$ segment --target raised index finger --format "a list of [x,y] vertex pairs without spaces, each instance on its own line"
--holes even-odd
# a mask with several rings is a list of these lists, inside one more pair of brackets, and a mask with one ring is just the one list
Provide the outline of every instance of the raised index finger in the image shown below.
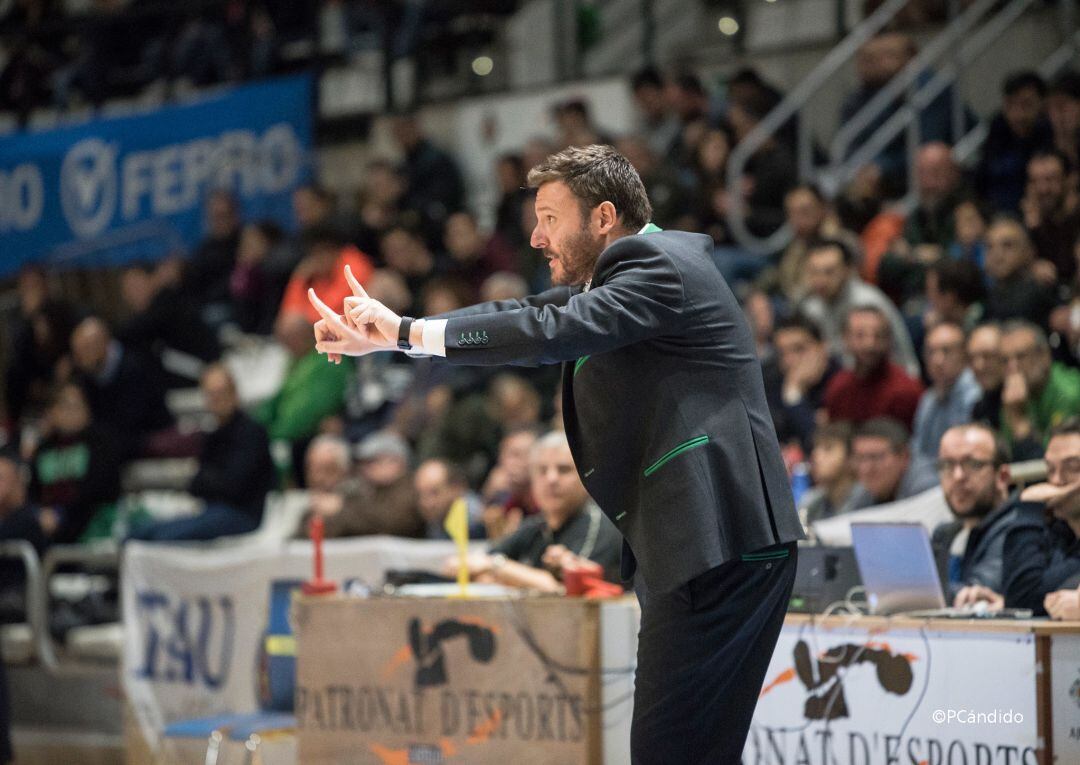
[[313,288],[309,288],[308,293],[309,301],[328,323],[339,325],[342,323],[339,315],[330,308],[318,297]]
[[351,267],[347,264],[344,269],[346,279],[355,297],[369,297],[363,287],[355,277],[351,271]]

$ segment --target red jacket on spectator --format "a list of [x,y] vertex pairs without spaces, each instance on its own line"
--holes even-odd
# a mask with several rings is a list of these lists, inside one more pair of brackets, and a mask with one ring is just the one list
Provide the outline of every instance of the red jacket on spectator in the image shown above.
[[365,284],[375,269],[372,261],[356,247],[350,245],[342,249],[340,254],[328,276],[321,276],[308,277],[294,274],[287,284],[279,313],[301,313],[313,324],[321,318],[308,299],[307,292],[309,287],[313,288],[323,301],[335,311],[342,312],[344,298],[353,295],[344,275],[345,266],[349,265],[353,274],[361,284]]
[[841,370],[834,375],[826,389],[824,400],[830,422],[847,421],[857,424],[876,417],[890,417],[899,421],[911,430],[915,412],[924,388],[921,382],[909,376],[901,367],[889,362],[876,372],[865,378],[859,378],[850,370]]

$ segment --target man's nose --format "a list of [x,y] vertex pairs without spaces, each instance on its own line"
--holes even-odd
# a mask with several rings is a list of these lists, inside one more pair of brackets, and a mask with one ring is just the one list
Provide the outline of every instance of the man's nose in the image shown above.
[[531,246],[535,249],[542,249],[547,245],[547,240],[542,232],[539,224],[533,229],[530,241]]

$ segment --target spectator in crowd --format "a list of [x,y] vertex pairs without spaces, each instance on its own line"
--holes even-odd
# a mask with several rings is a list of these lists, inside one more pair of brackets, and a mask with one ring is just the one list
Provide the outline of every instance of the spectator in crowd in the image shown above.
[[[312,511],[324,518],[324,534],[329,538],[371,535],[387,535],[421,539],[424,535],[424,522],[417,508],[417,498],[409,468],[410,449],[404,439],[391,431],[380,431],[365,438],[357,447],[358,473],[352,476],[347,444],[340,438],[323,435],[317,436],[308,447],[306,476],[307,488],[312,494]],[[306,523],[301,527],[301,535],[307,535],[308,527]]]
[[757,289],[751,289],[742,301],[742,308],[753,334],[757,356],[763,365],[774,360],[773,334],[776,319],[774,303],[764,291]]
[[1005,373],[1005,364],[1001,351],[1001,325],[991,322],[978,325],[968,335],[966,347],[970,367],[983,395],[973,408],[971,421],[987,423],[996,430],[1000,428],[1001,396]]
[[650,66],[636,72],[631,81],[632,94],[639,118],[638,133],[644,137],[653,153],[659,158],[666,158],[677,141],[679,133],[679,122],[671,112],[665,96],[665,81],[659,70]]
[[904,306],[908,300],[921,294],[926,266],[940,259],[954,239],[954,209],[958,201],[961,175],[949,146],[937,141],[920,147],[915,161],[916,207],[906,220],[902,236],[894,242],[890,252],[886,253],[878,267],[877,282],[899,305]]
[[270,334],[289,277],[297,264],[292,257],[283,257],[278,253],[293,252],[292,248],[285,244],[283,231],[277,224],[268,219],[244,225],[238,247],[236,264],[230,277],[229,287],[233,318],[237,325],[245,332],[263,335]]
[[403,114],[393,118],[392,127],[394,138],[404,155],[401,171],[405,179],[406,187],[402,202],[403,208],[417,211],[421,218],[421,225],[429,244],[439,242],[447,216],[461,208],[465,197],[464,183],[457,165],[452,157],[429,140],[422,131],[415,115]]
[[458,210],[447,218],[442,242],[449,259],[446,274],[466,284],[472,292],[469,303],[476,302],[479,288],[488,277],[499,271],[514,271],[516,267],[514,252],[500,236],[483,233],[473,213]]
[[[1031,609],[1038,615],[1046,615],[1045,600],[1048,594],[1061,589],[1075,589],[1080,581],[1080,420],[1072,417],[1053,430],[1046,448],[1047,482],[1026,487],[1021,494],[1017,521],[1006,537],[1004,548],[1004,606]],[[984,593],[978,594],[997,606],[1001,601]],[[1045,520],[1048,511],[1052,516],[1050,523]]]
[[1008,450],[995,431],[984,424],[970,423],[951,426],[942,436],[936,465],[945,500],[955,519],[940,524],[932,533],[932,542],[935,552],[948,558],[948,599],[957,606],[965,606],[977,600],[978,587],[1002,592],[1004,575],[1004,547],[1006,535],[1019,516],[1017,499],[1009,496]]
[[479,496],[469,488],[467,476],[462,468],[447,460],[437,458],[427,460],[418,467],[414,479],[418,507],[425,524],[425,536],[429,539],[451,539],[444,526],[446,517],[456,501],[465,501],[468,517],[469,539],[481,539],[487,536],[483,519],[483,505]]
[[807,528],[815,522],[848,512],[851,508],[850,503],[855,485],[855,477],[851,455],[851,428],[845,423],[829,423],[818,428],[813,434],[813,444],[810,454],[810,471],[814,486],[803,495],[799,510],[804,524]]
[[996,320],[1022,319],[1045,327],[1051,310],[1056,302],[1051,288],[1033,278],[1034,252],[1029,236],[1022,224],[1012,219],[1002,218],[994,221],[987,232],[987,248],[985,256],[985,270],[991,282],[985,305],[985,317]]
[[899,421],[906,428],[912,424],[919,399],[923,392],[922,384],[889,359],[892,340],[889,324],[881,310],[874,306],[856,306],[849,311],[845,325],[844,336],[845,350],[852,363],[851,368],[838,371],[826,387],[824,401],[829,420],[859,423],[878,417],[890,417]]
[[78,324],[71,336],[71,351],[77,379],[84,389],[95,422],[112,429],[121,440],[124,457],[129,458],[144,449],[151,434],[169,427],[172,419],[165,405],[162,373],[156,362],[125,347],[115,339],[103,321],[96,317],[88,317]]
[[[859,87],[845,98],[840,111],[840,124],[848,123],[888,84],[891,79],[902,71],[917,54],[917,47],[910,35],[889,31],[880,33],[865,43],[856,54],[855,67],[860,83]],[[952,99],[957,97],[951,87],[945,89],[919,112],[919,135],[923,142],[942,142],[950,144],[961,137],[952,135]],[[879,169],[889,197],[899,196],[905,186],[907,162],[905,139],[902,132],[880,152],[874,161]],[[898,108],[897,104],[892,108],[885,109],[859,132],[849,147],[849,154],[866,142]],[[917,90],[927,84],[934,74],[926,69],[915,78],[914,86]]]
[[931,386],[923,393],[915,413],[912,448],[917,457],[932,460],[938,453],[942,437],[948,429],[970,421],[972,410],[983,394],[967,364],[964,331],[960,325],[949,322],[940,322],[928,331],[923,349],[926,373]]
[[59,386],[43,421],[41,441],[31,459],[32,479],[30,488],[32,500],[39,508],[38,519],[50,542],[67,544],[79,540],[99,512],[111,510],[120,493],[120,469],[124,456],[114,434],[94,420],[82,387],[69,381]]
[[[420,233],[403,226],[395,225],[384,234],[380,241],[380,255],[387,268],[395,272],[403,278],[411,295],[418,298],[425,284],[435,271],[435,259]],[[420,308],[418,303],[415,308]]]
[[345,360],[340,364],[327,365],[315,350],[315,343],[310,324],[304,315],[285,312],[276,323],[275,336],[290,355],[284,379],[278,391],[257,410],[255,419],[265,427],[271,440],[288,443],[292,450],[292,464],[299,468],[309,440],[317,433],[324,419],[339,414],[343,410],[346,385],[352,371],[352,359]]
[[1027,167],[1027,191],[1021,204],[1024,224],[1028,229],[1035,252],[1034,275],[1043,284],[1052,284],[1059,279],[1063,282],[1069,282],[1077,273],[1073,247],[1080,232],[1080,200],[1074,187],[1068,159],[1059,152],[1047,151],[1036,153],[1029,161]]
[[[156,357],[159,366],[169,371],[168,382],[178,387],[190,386],[201,370],[201,364],[219,359],[222,350],[215,333],[205,324],[196,306],[171,278],[174,271],[169,262],[153,265],[145,263],[132,265],[124,269],[121,278],[121,296],[129,312],[126,320],[117,327],[116,338],[123,346],[148,357]],[[177,359],[178,353],[184,357],[170,363],[170,359]]]
[[[0,451],[0,541],[21,540],[29,542],[42,557],[49,542],[49,535],[45,528],[55,529],[55,513],[44,513],[35,505],[30,502],[28,488],[30,473],[26,466],[13,451]],[[0,563],[0,571],[6,584],[19,575],[9,571],[7,562]]]
[[830,209],[828,201],[817,187],[811,184],[801,184],[788,191],[784,200],[786,221],[794,237],[784,251],[779,262],[778,273],[779,289],[787,299],[795,303],[803,297],[805,286],[803,279],[808,250],[813,243],[833,239],[841,241],[850,249],[856,261],[860,260],[860,242],[853,233],[842,228]]
[[823,407],[825,391],[831,379],[840,369],[839,360],[831,356],[817,325],[803,316],[798,314],[778,322],[773,333],[773,341],[776,351],[774,359],[763,365],[766,393],[777,434],[781,444],[796,442],[808,453],[811,449],[818,410]]
[[276,486],[276,474],[265,429],[240,409],[235,380],[223,364],[212,364],[204,370],[199,384],[207,407],[217,426],[206,435],[198,461],[198,469],[187,490],[205,504],[199,515],[165,521],[149,522],[132,529],[131,538],[148,541],[207,540],[255,531],[261,521],[267,493]]
[[853,252],[840,240],[825,240],[811,244],[807,253],[805,273],[806,295],[799,304],[799,310],[820,326],[832,352],[838,354],[844,351],[846,318],[854,307],[874,307],[886,323],[886,339],[894,361],[912,376],[919,375],[919,365],[905,322],[893,303],[878,289],[861,281],[855,273]]
[[596,144],[612,144],[612,139],[601,131],[593,122],[587,101],[580,98],[572,98],[554,105],[551,112],[558,132],[556,144],[558,150],[572,146],[586,146]]
[[966,330],[971,328],[978,319],[982,308],[981,302],[985,296],[984,278],[978,267],[970,261],[944,258],[927,267],[925,279],[925,293],[927,309],[923,316],[923,323],[927,328],[944,321],[959,325]]
[[75,309],[70,303],[50,296],[44,270],[35,266],[26,266],[19,272],[16,282],[18,301],[17,314],[10,320],[5,375],[5,401],[11,440],[16,440],[24,421],[40,415],[47,403],[49,392],[56,379],[61,362],[68,352],[70,337],[77,321]]
[[1002,89],[1002,108],[992,119],[987,137],[983,145],[983,154],[975,174],[975,185],[987,199],[995,211],[1019,214],[1021,200],[1025,194],[1028,163],[1035,153],[1052,145],[1053,135],[1044,110],[1047,87],[1042,77],[1034,71],[1026,70],[1011,74],[1005,79]]
[[665,97],[671,111],[676,115],[679,125],[678,137],[668,153],[668,159],[678,167],[690,167],[700,141],[708,126],[709,96],[701,80],[695,73],[685,70],[676,73],[667,79],[665,85]]
[[505,153],[498,157],[495,168],[495,174],[500,196],[495,212],[495,220],[494,233],[504,241],[511,248],[515,250],[528,244],[520,223],[520,214],[521,206],[529,195],[526,186],[526,171],[521,155],[513,153]]
[[986,246],[985,238],[990,218],[990,214],[986,205],[980,199],[969,197],[959,201],[953,209],[953,238],[946,254],[954,261],[968,262],[981,270],[983,266]]
[[1054,77],[1048,88],[1046,104],[1046,110],[1053,136],[1053,148],[1067,158],[1071,168],[1080,167],[1080,74],[1074,70],[1067,70]]
[[[467,563],[472,579],[549,592],[560,591],[559,574],[568,559],[583,558],[599,563],[608,581],[618,581],[622,540],[616,528],[590,499],[577,473],[565,434],[557,431],[541,436],[533,446],[530,456],[531,486],[540,512],[524,521],[518,530],[492,545],[490,554],[470,556]],[[456,571],[456,560],[446,570]]]
[[480,302],[486,302],[500,300],[521,300],[528,296],[528,285],[526,281],[520,274],[502,271],[493,274],[481,285],[480,296]]
[[361,250],[368,253],[379,253],[380,242],[384,234],[397,224],[406,222],[407,216],[412,218],[411,225],[419,226],[419,215],[415,212],[409,213],[401,208],[406,188],[406,180],[400,169],[388,160],[378,159],[369,163],[366,167],[357,201],[359,212],[357,242]]
[[1001,427],[1003,434],[1015,447],[1029,440],[1042,444],[1053,427],[1070,417],[1080,413],[1080,371],[1052,361],[1050,347],[1045,334],[1038,326],[1020,321],[1011,321],[1002,328],[1001,351],[1006,370],[1002,392]]
[[875,418],[864,422],[856,429],[852,441],[852,461],[858,482],[849,501],[850,509],[856,510],[910,498],[938,484],[932,463],[913,458],[910,452],[908,430],[899,422],[889,418]]
[[484,506],[483,518],[489,539],[498,539],[516,530],[525,516],[535,514],[538,510],[531,492],[531,480],[529,472],[529,454],[538,436],[538,429],[533,426],[522,426],[511,430],[505,434],[500,442],[497,462],[492,468],[483,484],[482,495]]
[[320,226],[304,232],[302,239],[305,255],[292,274],[285,289],[278,315],[299,314],[306,317],[311,324],[319,318],[307,297],[308,289],[315,289],[318,294],[327,296],[328,305],[334,306],[341,305],[344,297],[353,294],[344,275],[345,266],[349,267],[353,275],[361,284],[365,284],[374,270],[374,265],[368,257],[353,245],[348,244],[336,227]]
[[730,244],[733,240],[728,228],[726,213],[729,202],[726,172],[728,158],[735,141],[729,126],[722,124],[705,130],[696,148],[691,165],[680,174],[691,187],[694,199],[692,210],[680,217],[678,226],[691,230],[698,230],[711,236],[716,244]]
[[241,224],[239,203],[232,193],[221,188],[208,194],[205,205],[206,235],[184,267],[181,291],[195,302],[211,326],[219,326],[228,318],[229,280],[235,264]]
[[664,229],[673,226],[686,211],[688,204],[688,194],[675,169],[668,163],[661,161],[661,157],[654,153],[645,138],[634,135],[626,135],[615,142],[616,149],[628,159],[637,171],[645,186],[648,197],[653,206],[652,222]]

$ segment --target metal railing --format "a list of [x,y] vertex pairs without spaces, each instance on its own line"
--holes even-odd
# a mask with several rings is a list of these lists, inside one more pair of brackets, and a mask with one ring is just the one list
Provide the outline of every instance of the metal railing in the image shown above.
[[[798,169],[801,180],[816,180],[830,197],[836,194],[855,174],[904,132],[906,140],[909,188],[913,188],[914,155],[922,140],[919,116],[922,111],[959,79],[964,70],[1034,4],[1034,0],[1010,0],[1003,5],[996,0],[977,0],[943,27],[897,75],[865,104],[836,134],[830,144],[830,164],[825,168],[814,167],[811,132],[803,116],[814,95],[853,57],[865,42],[887,25],[906,3],[902,1],[883,4],[877,11],[852,30],[733,151],[727,169],[727,189],[732,199],[741,200],[741,179],[750,158],[794,115],[799,119]],[[735,204],[728,213],[727,223],[738,244],[753,253],[766,254],[781,250],[792,238],[786,224],[767,237],[756,236],[746,227],[743,204]],[[1080,36],[1075,29],[1075,0],[1060,0],[1064,43],[1037,67],[1044,76],[1051,76],[1069,63],[1080,49]],[[969,160],[984,142],[988,126],[981,122],[969,128],[965,123],[965,108],[958,94],[951,99],[955,159],[961,162]],[[886,120],[856,146],[859,136],[889,111]],[[903,202],[910,209],[915,200],[911,190]],[[918,81],[936,65],[936,70],[926,82]],[[955,13],[957,5],[950,2],[950,11]]]

